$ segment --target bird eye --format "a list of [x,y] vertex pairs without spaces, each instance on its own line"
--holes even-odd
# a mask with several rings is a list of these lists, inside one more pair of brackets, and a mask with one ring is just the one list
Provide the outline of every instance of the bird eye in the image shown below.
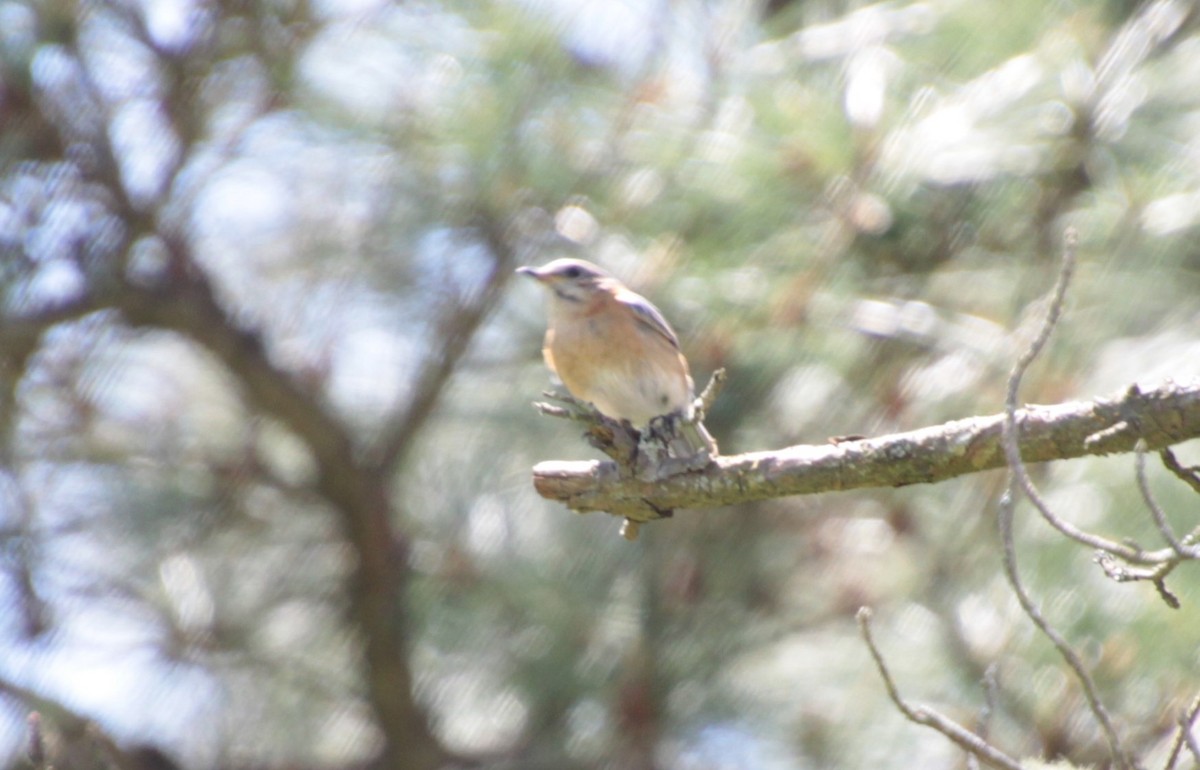
[[565,276],[570,279],[575,279],[579,278],[582,274],[582,270],[577,266],[571,266],[564,271]]

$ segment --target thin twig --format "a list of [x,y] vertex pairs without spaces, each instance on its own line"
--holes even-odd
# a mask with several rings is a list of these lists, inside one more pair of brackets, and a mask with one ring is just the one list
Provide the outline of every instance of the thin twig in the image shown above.
[[[1200,468],[1192,466],[1185,466],[1180,463],[1169,447],[1165,447],[1160,450],[1160,457],[1163,463],[1175,476],[1188,485],[1196,492],[1200,494]],[[1200,539],[1200,525],[1179,540],[1184,546],[1194,547]]]
[[1101,568],[1105,575],[1116,582],[1151,581],[1166,604],[1173,609],[1179,609],[1182,603],[1165,585],[1165,579],[1181,562],[1177,556],[1166,554],[1154,566],[1146,568],[1134,567],[1118,562],[1111,554],[1104,551],[1097,551],[1094,560]]
[[554,417],[563,419],[580,420],[584,419],[578,413],[567,408],[543,402],[534,402],[533,406],[544,416]]
[[929,727],[939,732],[971,754],[991,766],[1008,770],[1021,770],[1020,763],[966,728],[931,708],[920,705],[911,705],[903,699],[874,640],[870,626],[871,612],[868,607],[861,607],[856,616],[861,634],[882,678],[889,697],[904,716],[912,722]]
[[1174,766],[1187,739],[1190,735],[1191,727],[1200,712],[1200,694],[1198,694],[1180,719],[1178,724],[1179,728],[1169,756],[1162,770],[1173,770]]
[[[991,717],[995,710],[997,693],[996,666],[993,662],[985,670],[982,682],[984,693],[984,702],[980,709],[976,722],[977,726],[975,732],[982,740],[987,741],[990,728]],[[966,757],[966,764],[969,770],[978,770],[979,762],[977,757],[969,752]]]
[[1180,463],[1169,447],[1165,447],[1159,451],[1164,465],[1175,475],[1191,487],[1195,492],[1200,493],[1200,469],[1184,466]]
[[1023,585],[1019,573],[1013,537],[1013,517],[1015,512],[1017,488],[1021,489],[1048,522],[1066,536],[1108,550],[1112,549],[1097,545],[1097,541],[1108,541],[1082,532],[1056,516],[1045,503],[1029,476],[1022,460],[1017,439],[1017,402],[1022,378],[1029,367],[1043,349],[1060,316],[1076,259],[1077,234],[1072,228],[1065,234],[1062,267],[1045,316],[1036,336],[1019,358],[1009,377],[1006,396],[1003,442],[1009,465],[1009,476],[1006,490],[1001,498],[998,524],[1003,546],[1003,563],[1008,580],[1024,612],[1044,636],[1049,639],[1079,680],[1090,708],[1104,734],[1114,761],[1120,767],[1137,767],[1126,752],[1110,716],[1101,701],[1094,681],[1076,652],[1042,614]]
[[1024,612],[1044,636],[1048,638],[1072,670],[1080,682],[1089,705],[1104,733],[1114,759],[1121,768],[1135,766],[1127,757],[1112,721],[1101,701],[1094,681],[1078,655],[1061,634],[1046,620],[1024,587],[1019,576],[1012,530],[1012,522],[1015,505],[1011,481],[1010,488],[1002,497],[1000,504],[999,527],[1003,544],[1004,567],[1009,582]]
[[1145,469],[1147,448],[1144,441],[1139,439],[1135,447],[1135,471],[1138,487],[1145,503],[1151,513],[1157,527],[1164,540],[1171,548],[1179,559],[1189,559],[1198,557],[1196,551],[1183,545],[1176,536],[1168,521],[1165,513],[1154,498],[1149,486]]
[[[629,477],[635,476],[639,441],[638,432],[626,422],[612,419],[602,413],[591,404],[577,399],[569,394],[543,390],[543,396],[563,404],[559,406],[543,402],[535,402],[534,406],[544,415],[580,422],[587,427],[584,436],[588,442],[614,460],[622,473]],[[636,538],[636,528],[632,528],[634,535],[628,539]]]
[[1095,548],[1109,552],[1131,561],[1137,560],[1143,550],[1081,530],[1056,515],[1044,500],[1029,476],[1021,459],[1017,438],[1017,426],[1018,396],[1021,382],[1027,369],[1042,351],[1061,315],[1067,291],[1076,263],[1077,235],[1074,229],[1068,229],[1065,235],[1062,266],[1044,318],[1036,336],[1018,359],[1009,377],[1006,395],[1002,440],[1009,468],[1024,493],[1046,521],[1065,536]]
[[705,387],[698,397],[697,402],[698,407],[701,414],[701,418],[706,417],[712,406],[723,389],[727,380],[727,375],[726,370],[722,367],[714,371]]
[[[1181,539],[1176,537],[1168,521],[1165,513],[1154,498],[1147,479],[1145,467],[1146,444],[1140,438],[1135,447],[1135,475],[1140,492],[1164,540],[1168,543],[1170,550],[1165,554],[1158,555],[1157,560],[1151,560],[1149,567],[1137,568],[1117,563],[1113,555],[1102,550],[1097,552],[1095,559],[1107,576],[1118,582],[1139,581],[1151,581],[1162,599],[1171,609],[1180,609],[1180,600],[1166,586],[1165,579],[1182,561],[1200,558],[1200,550],[1194,546],[1196,530]],[[1177,462],[1172,455],[1168,464]]]
[[551,391],[543,391],[542,396],[562,404],[561,406],[545,402],[534,402],[533,405],[542,415],[581,422],[588,424],[596,424],[604,419],[602,415],[589,404],[578,400],[568,394]]
[[[1153,578],[1152,582],[1163,601],[1172,609],[1179,609],[1181,605],[1180,600],[1166,587],[1165,580],[1165,570],[1163,575]],[[1179,562],[1175,562],[1171,565],[1173,566]]]

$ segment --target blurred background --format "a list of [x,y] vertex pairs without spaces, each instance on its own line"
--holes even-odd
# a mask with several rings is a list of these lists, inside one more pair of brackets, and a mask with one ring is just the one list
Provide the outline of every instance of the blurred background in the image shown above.
[[[725,366],[730,382],[708,421],[725,454],[905,430],[1001,410],[1006,374],[1054,279],[1064,227],[1080,229],[1080,263],[1062,324],[1026,381],[1023,400],[1049,404],[1200,373],[1200,21],[1191,2],[1105,0],[857,3],[838,0],[533,0],[387,3],[376,0],[0,0],[0,767],[27,768],[31,711],[58,768],[262,768],[453,767],[699,770],[966,766],[964,755],[940,735],[905,722],[890,703],[853,624],[856,608],[872,605],[878,641],[903,692],[973,726],[985,703],[984,671],[994,671],[989,734],[1008,753],[1108,766],[1107,749],[1076,683],[1020,611],[1003,577],[995,519],[1000,471],[928,486],[785,499],[728,509],[680,512],[625,543],[610,516],[579,516],[534,495],[529,469],[540,460],[595,458],[574,425],[538,416],[530,404],[551,381],[540,360],[543,300],[533,283],[507,280],[515,266],[572,254],[599,262],[656,303],[677,329],[699,384]],[[1170,611],[1147,584],[1119,585],[1023,507],[1016,520],[1021,567],[1034,596],[1086,660],[1131,749],[1153,767],[1163,765],[1180,711],[1200,687],[1200,584],[1186,564],[1168,581],[1183,607]],[[1128,457],[1069,461],[1033,469],[1056,512],[1081,526],[1159,548]],[[382,437],[402,435],[386,473],[380,547],[328,493],[335,452],[316,452],[313,436],[345,437],[341,459],[358,463]],[[1195,526],[1196,495],[1151,462],[1150,483],[1180,532]],[[228,330],[254,333],[271,368],[265,375],[217,341]],[[372,606],[361,576],[379,550],[397,595]],[[209,285],[220,315],[196,316],[170,289]],[[287,409],[263,396],[261,375],[292,383]],[[393,651],[402,678],[373,681]],[[1180,458],[1200,463],[1200,446],[1183,445]],[[304,413],[330,421],[305,434]],[[398,413],[412,432],[387,433]]]

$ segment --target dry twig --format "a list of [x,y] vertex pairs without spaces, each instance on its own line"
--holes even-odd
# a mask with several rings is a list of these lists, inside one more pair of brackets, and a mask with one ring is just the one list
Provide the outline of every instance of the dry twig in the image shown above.
[[[1170,753],[1164,766],[1163,770],[1173,770],[1183,746],[1186,742],[1195,757],[1194,739],[1191,735],[1191,729],[1200,711],[1200,695],[1197,695],[1192,701],[1190,705],[1178,722],[1178,731]],[[1200,757],[1196,757],[1196,762],[1200,765]]]
[[[996,679],[996,666],[993,662],[986,668],[982,681],[984,692],[984,702],[980,709],[977,719],[977,726],[975,732],[981,740],[987,741],[991,722],[991,717],[995,711],[998,685]],[[973,754],[968,753],[966,760],[968,770],[978,770],[978,758]]]
[[1160,452],[1160,456],[1165,466],[1175,475],[1191,487],[1195,491],[1200,494],[1200,468],[1183,466],[1168,447],[1164,447]]
[[861,607],[856,616],[862,638],[866,644],[884,682],[889,697],[904,716],[914,723],[929,727],[939,732],[968,752],[990,766],[1007,770],[1021,770],[1020,763],[966,728],[935,710],[926,706],[909,704],[901,695],[873,638],[870,623],[872,614],[869,608]]
[[1185,544],[1177,538],[1167,519],[1166,515],[1153,496],[1148,483],[1145,467],[1146,448],[1144,442],[1140,441],[1135,450],[1135,472],[1139,489],[1146,505],[1150,511],[1157,527],[1164,540],[1171,548],[1179,560],[1200,558],[1200,550]]
[[1068,230],[1065,239],[1062,268],[1045,315],[1037,334],[1019,358],[1009,377],[1006,398],[1003,443],[1010,470],[1007,488],[1001,499],[998,523],[1002,541],[1004,567],[1009,582],[1024,612],[1044,636],[1052,643],[1079,681],[1090,709],[1098,722],[1108,744],[1111,756],[1118,767],[1127,768],[1137,766],[1125,750],[1111,718],[1100,699],[1096,684],[1079,656],[1062,635],[1042,614],[1021,581],[1018,569],[1012,529],[1018,488],[1025,493],[1047,522],[1071,538],[1090,544],[1103,539],[1084,533],[1055,515],[1044,501],[1028,474],[1022,459],[1018,439],[1017,399],[1022,379],[1028,368],[1040,353],[1059,319],[1075,263],[1077,238],[1074,230]]

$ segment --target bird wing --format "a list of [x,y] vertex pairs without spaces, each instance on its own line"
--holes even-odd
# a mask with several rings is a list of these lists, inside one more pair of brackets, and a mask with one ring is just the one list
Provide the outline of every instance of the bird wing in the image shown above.
[[617,301],[633,310],[637,319],[642,326],[662,336],[676,349],[680,348],[677,336],[659,310],[645,298],[627,289],[623,288],[614,294]]

